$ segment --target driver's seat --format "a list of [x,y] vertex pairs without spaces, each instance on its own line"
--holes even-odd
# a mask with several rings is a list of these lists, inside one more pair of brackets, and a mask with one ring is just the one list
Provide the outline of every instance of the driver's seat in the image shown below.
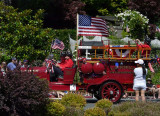
[[78,65],[75,65],[71,68],[65,68],[64,70],[63,79],[59,78],[58,77],[58,81],[61,81],[66,82],[70,84],[73,84],[74,77],[76,72],[77,66]]

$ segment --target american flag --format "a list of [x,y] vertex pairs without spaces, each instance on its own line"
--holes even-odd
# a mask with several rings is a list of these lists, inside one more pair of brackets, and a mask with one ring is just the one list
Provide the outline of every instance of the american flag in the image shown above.
[[63,50],[64,48],[65,47],[63,42],[58,39],[56,39],[52,42],[51,47],[53,49],[58,49]]
[[160,32],[160,30],[158,26],[156,26],[156,32]]
[[79,15],[78,30],[78,35],[81,36],[104,36],[108,37],[108,26],[107,26],[105,21],[103,19],[99,18],[95,18],[85,15]]

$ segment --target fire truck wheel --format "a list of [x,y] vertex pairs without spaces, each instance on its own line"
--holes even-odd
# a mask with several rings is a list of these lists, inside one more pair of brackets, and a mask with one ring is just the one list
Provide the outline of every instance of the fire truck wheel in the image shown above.
[[100,98],[105,98],[110,100],[114,103],[116,103],[120,102],[120,100],[122,96],[122,90],[123,92],[121,85],[116,82],[112,81],[108,82],[107,82],[103,84],[100,88],[100,92],[99,90],[100,94]]

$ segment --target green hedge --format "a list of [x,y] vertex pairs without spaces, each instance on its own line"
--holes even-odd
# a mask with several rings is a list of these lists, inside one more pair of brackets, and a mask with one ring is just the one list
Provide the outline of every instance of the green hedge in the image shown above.
[[145,102],[147,103],[139,102],[126,102],[122,103],[113,107],[111,113],[110,111],[108,115],[111,116],[123,116],[121,115],[126,116],[159,116],[160,112],[160,104],[159,102],[155,103],[157,102]]
[[0,2],[0,20],[1,18],[0,25],[0,47],[1,51],[0,53],[0,57],[3,56],[3,61],[7,61],[9,58],[13,57],[17,57],[17,59],[21,60],[28,59],[30,63],[31,62],[35,60],[44,60],[49,53],[51,49],[51,42],[56,38],[58,38],[64,42],[65,46],[65,50],[68,50],[69,46],[69,34],[74,40],[76,37],[76,29],[70,30],[66,29],[60,30],[55,30],[51,28],[43,28],[43,18],[44,10],[40,9],[35,13],[33,13],[33,11],[29,9],[28,10],[20,11],[11,6],[7,6],[2,2]]
[[86,104],[86,100],[85,99],[82,95],[70,93],[69,93],[65,95],[64,95],[61,101],[61,102],[64,106],[78,108],[83,109],[83,108]]

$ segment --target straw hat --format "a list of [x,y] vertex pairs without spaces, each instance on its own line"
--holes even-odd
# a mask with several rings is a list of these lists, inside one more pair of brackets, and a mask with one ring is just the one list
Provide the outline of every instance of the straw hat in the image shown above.
[[151,78],[148,78],[147,81],[152,81]]

